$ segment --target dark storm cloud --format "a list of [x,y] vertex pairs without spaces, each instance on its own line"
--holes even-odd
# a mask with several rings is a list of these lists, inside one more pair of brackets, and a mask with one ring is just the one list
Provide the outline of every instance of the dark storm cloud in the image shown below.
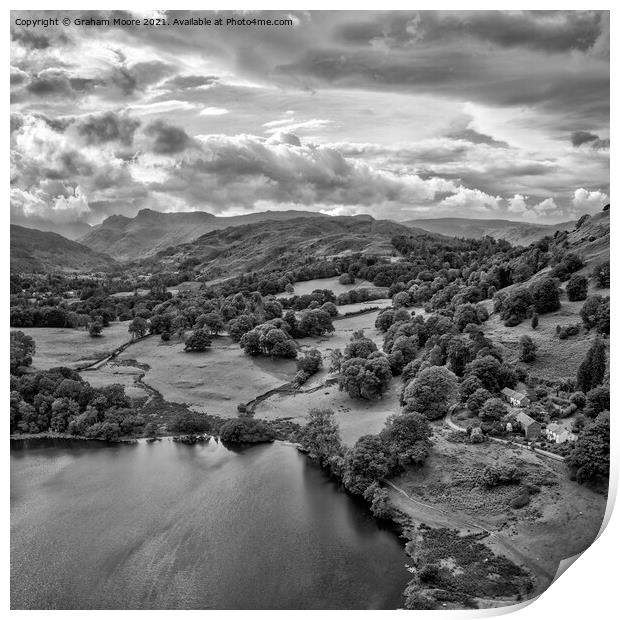
[[87,142],[92,144],[116,141],[128,146],[132,143],[134,134],[141,122],[126,115],[120,115],[113,112],[109,112],[99,115],[92,115],[78,122],[76,126],[80,136],[84,137]]
[[143,133],[151,140],[150,145],[153,152],[164,155],[170,155],[181,152],[191,145],[192,140],[183,129],[169,124],[161,120],[157,120],[146,126]]
[[610,145],[610,139],[602,139],[596,134],[586,131],[573,131],[570,136],[571,144],[576,148],[586,144],[595,149],[608,149]]
[[598,135],[585,131],[576,131],[571,134],[571,142],[574,147],[577,147],[583,144],[597,140],[599,137]]
[[418,43],[429,44],[464,39],[470,39],[491,43],[506,48],[522,47],[551,53],[568,51],[573,49],[584,51],[592,47],[597,40],[603,27],[601,14],[597,12],[582,12],[572,11],[547,13],[540,11],[529,12],[513,11],[475,11],[451,12],[419,11],[375,14],[369,19],[364,13],[354,14],[359,20],[353,18],[336,29],[335,40],[350,45],[375,45],[379,42],[390,48],[406,47]]

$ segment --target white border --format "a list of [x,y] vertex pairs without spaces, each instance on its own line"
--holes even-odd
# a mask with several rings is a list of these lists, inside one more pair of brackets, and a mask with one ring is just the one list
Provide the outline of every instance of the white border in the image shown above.
[[[432,612],[426,611],[360,612],[382,617],[414,613],[416,618],[438,617],[447,618],[475,618],[497,616],[516,611],[520,620],[588,618],[605,619],[617,616],[616,599],[617,575],[615,568],[620,550],[620,517],[612,508],[617,493],[619,452],[618,425],[620,399],[613,383],[612,388],[612,471],[608,507],[601,537],[555,582],[538,599],[514,607],[485,610]],[[590,8],[586,4],[572,1],[556,2],[469,2],[423,1],[414,3],[390,0],[372,3],[316,0],[312,2],[250,2],[246,0],[232,3],[184,2],[179,4],[185,9],[210,10],[218,8],[304,10],[439,10],[524,10],[581,10]],[[316,611],[281,612],[277,611],[200,611],[190,612],[168,611],[59,611],[10,611],[11,615],[28,618],[43,614],[96,618],[117,614],[137,616],[155,615],[159,618],[173,618],[181,613],[231,617],[249,615],[258,620],[275,616],[316,617]],[[5,344],[1,376],[8,377],[8,350],[9,232],[9,211],[7,203],[2,210],[3,225],[1,229],[4,258],[2,265],[2,289],[6,300],[2,307],[2,324],[6,326],[1,335]],[[9,455],[7,450],[2,478],[2,496],[5,501],[5,509],[2,515],[5,535],[3,542],[5,560],[2,564],[2,608],[9,611],[9,526],[10,520]],[[125,1],[106,3],[105,9],[141,10],[170,9],[170,4]],[[1,130],[4,136],[6,167],[5,197],[9,195],[9,128],[6,119]],[[14,2],[11,7],[16,10],[51,10],[49,2]],[[324,618],[353,618],[361,613],[343,610],[318,612]],[[65,10],[92,10],[97,8],[73,0],[62,3]],[[611,356],[612,377],[616,377],[617,365],[615,361],[615,326],[612,330]],[[3,86],[8,107],[9,62],[5,62]],[[612,252],[612,283],[620,267],[620,259]],[[611,111],[617,101],[615,82],[611,81]],[[7,10],[7,50],[10,59],[10,16]],[[597,10],[610,10],[611,2],[596,3]],[[611,14],[611,30],[616,33],[616,13],[612,9]],[[616,227],[612,219],[612,245],[616,247]],[[614,123],[610,123],[612,149],[615,144]],[[612,302],[612,326],[619,317]],[[8,403],[8,384],[6,383],[2,402]],[[612,66],[617,65],[614,58],[615,46],[612,44]],[[616,180],[612,175],[610,196]],[[5,408],[5,425],[8,426],[8,413]]]

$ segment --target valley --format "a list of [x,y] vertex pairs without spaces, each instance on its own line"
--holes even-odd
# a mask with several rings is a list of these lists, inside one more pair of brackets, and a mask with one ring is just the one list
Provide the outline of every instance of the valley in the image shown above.
[[[15,371],[14,436],[152,441],[198,433],[220,436],[225,443],[243,427],[241,442],[279,439],[294,443],[352,495],[365,498],[374,517],[391,520],[401,532],[413,569],[405,594],[405,607],[445,603],[454,608],[510,605],[540,593],[551,583],[560,560],[584,551],[598,533],[606,506],[603,477],[582,480],[571,455],[579,443],[553,445],[544,437],[525,439],[509,425],[521,408],[506,407],[497,397],[504,384],[524,391],[532,403],[524,410],[547,426],[561,420],[579,436],[605,419],[605,390],[598,386],[579,397],[586,352],[602,344],[605,360],[608,356],[608,321],[600,314],[609,295],[605,265],[608,214],[602,213],[569,232],[520,250],[502,242],[461,240],[423,233],[404,233],[393,225],[343,218],[333,223],[334,236],[324,235],[325,219],[278,223],[278,235],[293,226],[301,239],[292,251],[260,242],[273,224],[258,223],[206,234],[196,242],[130,267],[130,274],[159,269],[158,275],[143,275],[134,290],[111,293],[115,273],[89,284],[89,274],[57,277],[55,285],[64,299],[50,312],[50,298],[36,275],[21,275],[22,294],[15,288],[12,321],[66,322],[63,327],[19,327],[22,348],[33,342],[31,361]],[[535,305],[537,289],[549,286],[552,307],[542,306],[534,327],[532,307],[519,306],[524,295]],[[500,593],[482,560],[517,581],[512,594]],[[568,280],[586,284],[580,300],[568,299]],[[567,458],[566,463],[531,451],[539,445]],[[395,424],[412,424],[400,439],[390,438]],[[50,381],[56,388],[39,387],[33,400],[30,381]],[[231,277],[217,277],[223,260],[231,261]],[[355,249],[339,253],[342,233]],[[536,354],[523,362],[524,338]],[[520,281],[505,282],[507,264]],[[560,337],[559,330],[573,324],[575,333]],[[255,272],[242,266],[259,256]],[[584,314],[585,299],[593,308],[594,316]],[[47,418],[42,403],[48,401],[51,415]],[[80,402],[91,400],[82,414]]]

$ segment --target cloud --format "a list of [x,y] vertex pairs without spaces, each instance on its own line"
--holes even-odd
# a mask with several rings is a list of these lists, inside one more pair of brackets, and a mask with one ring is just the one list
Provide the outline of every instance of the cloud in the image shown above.
[[477,189],[472,189],[463,187],[459,187],[455,193],[445,198],[439,203],[439,207],[455,209],[463,213],[483,213],[496,212],[499,208],[501,200],[501,196],[491,196]]
[[279,132],[290,133],[304,133],[304,132],[320,130],[328,127],[333,124],[333,121],[324,119],[312,119],[304,121],[294,121],[296,120],[288,116],[288,118],[271,121],[262,124],[266,128],[264,133],[271,134]]
[[207,107],[202,109],[199,113],[200,116],[219,116],[224,115],[229,113],[229,110],[224,108],[212,107]]
[[91,212],[86,198],[78,187],[66,189],[66,195],[51,196],[40,190],[29,192],[15,188],[11,190],[10,200],[12,221],[25,222],[31,219],[54,222],[60,224],[71,224],[77,222],[86,222]]
[[[496,217],[567,219],[576,209],[574,191],[585,188],[590,194],[577,196],[577,204],[595,208],[595,192],[609,196],[609,13],[597,11],[398,11],[291,12],[296,26],[274,30],[267,37],[262,29],[139,28],[11,30],[11,186],[35,197],[33,205],[45,204],[51,218],[59,195],[74,203],[76,186],[91,212],[79,215],[92,223],[113,212],[132,214],[139,207],[205,209],[220,213],[232,209],[284,208],[288,205],[334,212],[368,212],[380,217],[406,218],[415,213]],[[129,12],[85,12],[84,17],[133,17]],[[214,15],[213,13],[166,12],[167,19]],[[243,17],[282,18],[282,12],[249,12]],[[221,136],[207,135],[216,121]],[[241,16],[224,10],[217,17]],[[64,15],[45,11],[44,17]]]
[[145,114],[161,114],[169,112],[194,110],[198,107],[197,104],[190,103],[186,101],[174,100],[163,100],[141,104],[133,104],[128,106],[128,110]]
[[527,197],[516,193],[513,197],[508,199],[508,205],[507,209],[508,213],[522,216],[527,210],[527,205],[526,203]]
[[165,81],[161,86],[162,88],[174,91],[175,90],[183,90],[199,88],[207,86],[211,86],[217,82],[218,78],[217,76],[187,75],[178,75]]
[[78,93],[82,93],[95,87],[96,80],[77,77],[71,77],[65,70],[52,68],[44,70],[33,76],[26,86],[26,91],[39,97],[71,97]]
[[78,133],[90,144],[99,143],[104,143],[117,141],[125,145],[130,145],[133,140],[134,134],[141,122],[126,115],[120,115],[113,112],[108,112],[97,115],[92,115],[80,120],[76,125]]
[[572,147],[578,148],[585,144],[596,150],[603,149],[608,149],[610,145],[610,139],[602,139],[596,134],[586,131],[573,131],[570,136]]
[[533,213],[544,218],[548,218],[556,214],[559,210],[553,198],[550,197],[533,206],[531,210]]
[[156,120],[147,125],[144,129],[145,136],[149,139],[150,145],[150,149],[155,153],[163,155],[170,155],[178,153],[184,150],[190,146],[192,142],[190,138],[184,130],[178,127],[169,124],[161,120]]
[[585,213],[593,213],[601,210],[603,206],[609,203],[609,197],[604,193],[600,191],[589,191],[583,188],[580,188],[574,191],[573,202],[572,200],[576,212],[580,214]]

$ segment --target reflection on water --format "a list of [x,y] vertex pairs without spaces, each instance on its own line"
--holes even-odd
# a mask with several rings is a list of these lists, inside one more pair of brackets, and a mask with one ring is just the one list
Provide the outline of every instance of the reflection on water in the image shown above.
[[192,446],[165,441],[133,446],[80,442],[11,442],[11,603],[13,608],[120,608],[243,609],[398,608],[408,575],[403,566],[407,559],[395,534],[380,528],[363,505],[340,491],[322,472],[290,446],[280,443],[230,450],[214,442]]

